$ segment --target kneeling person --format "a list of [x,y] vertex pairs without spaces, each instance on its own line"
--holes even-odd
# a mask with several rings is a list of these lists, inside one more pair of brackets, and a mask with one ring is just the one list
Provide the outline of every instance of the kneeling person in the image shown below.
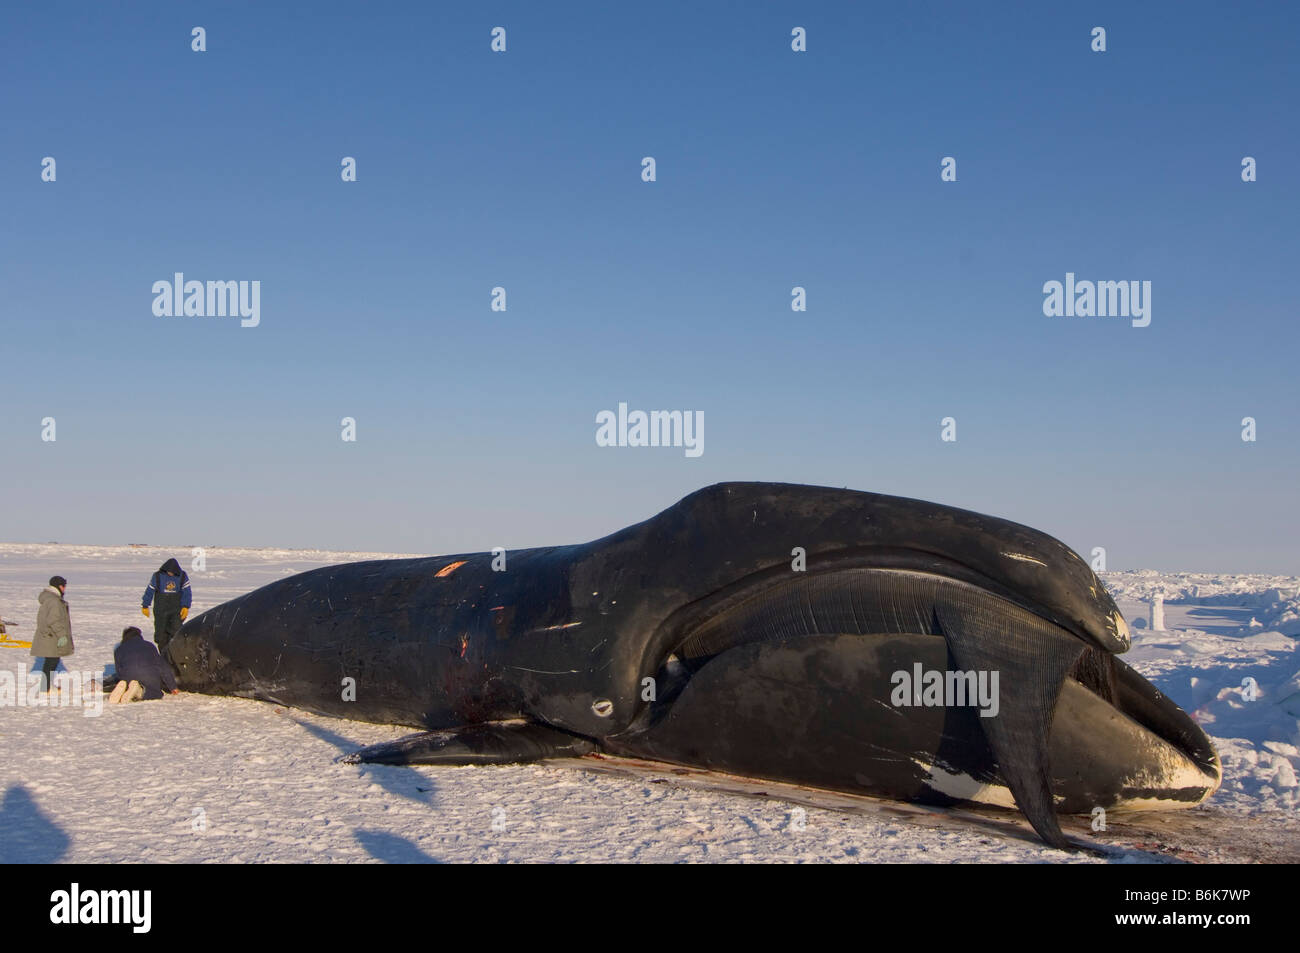
[[144,700],[153,700],[163,698],[164,690],[172,694],[178,693],[175,677],[169,665],[164,662],[154,644],[143,639],[139,628],[129,627],[123,631],[122,640],[113,653],[118,682],[109,700],[113,703]]

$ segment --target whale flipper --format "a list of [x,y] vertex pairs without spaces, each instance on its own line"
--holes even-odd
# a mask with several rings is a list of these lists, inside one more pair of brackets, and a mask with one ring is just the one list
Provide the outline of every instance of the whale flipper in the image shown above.
[[597,750],[597,746],[587,739],[535,723],[470,725],[456,730],[426,732],[410,735],[394,741],[368,746],[341,759],[345,763],[371,763],[393,765],[427,764],[438,765],[476,765],[522,763],[557,757],[578,757]]
[[1045,627],[1019,630],[992,613],[971,612],[961,617],[941,605],[935,612],[959,669],[1000,673],[1000,683],[1020,687],[999,695],[997,715],[979,719],[1000,771],[1020,810],[1044,841],[1063,850],[1072,847],[1059,826],[1051,785],[1049,742],[1053,714],[1065,680],[1087,647],[1079,640],[1063,632],[1052,632]]

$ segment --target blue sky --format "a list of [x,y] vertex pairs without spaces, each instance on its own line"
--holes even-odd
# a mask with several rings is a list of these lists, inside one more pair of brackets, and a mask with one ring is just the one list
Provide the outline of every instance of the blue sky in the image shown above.
[[[0,83],[7,93],[0,159],[0,298],[5,400],[0,418],[0,540],[280,546],[443,552],[583,541],[648,516],[702,485],[733,478],[846,486],[946,502],[1034,525],[1085,553],[1104,545],[1109,567],[1299,572],[1296,279],[1297,12],[1280,4],[882,5],[614,4],[52,4],[0,13]],[[705,450],[597,447],[594,416],[618,405],[704,412]],[[261,322],[153,315],[151,286],[179,271],[192,279],[261,281]],[[1152,321],[1044,317],[1042,284],[1065,277],[1152,282]],[[957,182],[939,181],[941,157],[957,158]],[[358,182],[340,181],[341,157],[357,158]],[[808,29],[808,52],[790,51],[792,27]],[[957,418],[957,442],[939,441],[942,417]],[[488,49],[493,26],[507,28],[507,52]],[[507,288],[508,311],[489,310],[492,287]],[[357,442],[340,441],[341,417],[357,419]],[[641,182],[641,157],[656,157],[657,182]],[[1239,163],[1255,156],[1259,181],[1242,183]],[[793,286],[807,288],[808,311],[790,311]],[[1107,52],[1090,50],[1092,27],[1107,28]],[[1241,441],[1242,417],[1257,418],[1258,441]],[[57,159],[57,182],[41,182],[42,157]],[[207,52],[190,50],[192,27],[207,29]],[[45,416],[57,419],[57,442],[40,440]]]

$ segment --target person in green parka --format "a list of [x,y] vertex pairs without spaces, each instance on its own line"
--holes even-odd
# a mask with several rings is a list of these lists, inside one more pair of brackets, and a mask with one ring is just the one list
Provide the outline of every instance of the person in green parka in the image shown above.
[[64,600],[67,584],[67,579],[56,575],[49,580],[49,585],[38,594],[39,608],[30,653],[32,657],[42,658],[43,690],[49,693],[52,683],[52,674],[62,658],[72,655],[74,651],[68,603]]

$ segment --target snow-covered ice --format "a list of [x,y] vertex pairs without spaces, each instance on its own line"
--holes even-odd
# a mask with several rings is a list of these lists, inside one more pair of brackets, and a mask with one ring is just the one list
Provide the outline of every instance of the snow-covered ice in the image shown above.
[[[0,861],[151,862],[454,861],[1099,862],[959,824],[923,825],[900,816],[845,813],[638,778],[545,766],[435,768],[344,765],[334,759],[362,745],[393,739],[413,730],[321,717],[256,701],[185,694],[160,701],[109,707],[89,718],[82,708],[0,708]],[[1141,572],[1102,574],[1133,629],[1135,643],[1125,659],[1198,719],[1212,735],[1225,764],[1225,783],[1210,803],[1228,829],[1237,821],[1281,844],[1298,840],[1300,757],[1300,577]],[[138,608],[148,576],[171,554],[189,566],[190,548],[0,543],[0,617],[18,622],[10,636],[30,639],[38,591],[55,572],[66,577],[77,653],[65,662],[71,670],[102,670],[126,624],[152,630]],[[192,571],[196,613],[280,577],[317,566],[390,554],[208,548],[204,571]],[[24,676],[33,663],[25,649],[0,648],[0,671]],[[1166,632],[1143,627],[1152,594],[1164,595]],[[1131,849],[1115,855],[1121,861],[1151,860],[1153,855]]]

